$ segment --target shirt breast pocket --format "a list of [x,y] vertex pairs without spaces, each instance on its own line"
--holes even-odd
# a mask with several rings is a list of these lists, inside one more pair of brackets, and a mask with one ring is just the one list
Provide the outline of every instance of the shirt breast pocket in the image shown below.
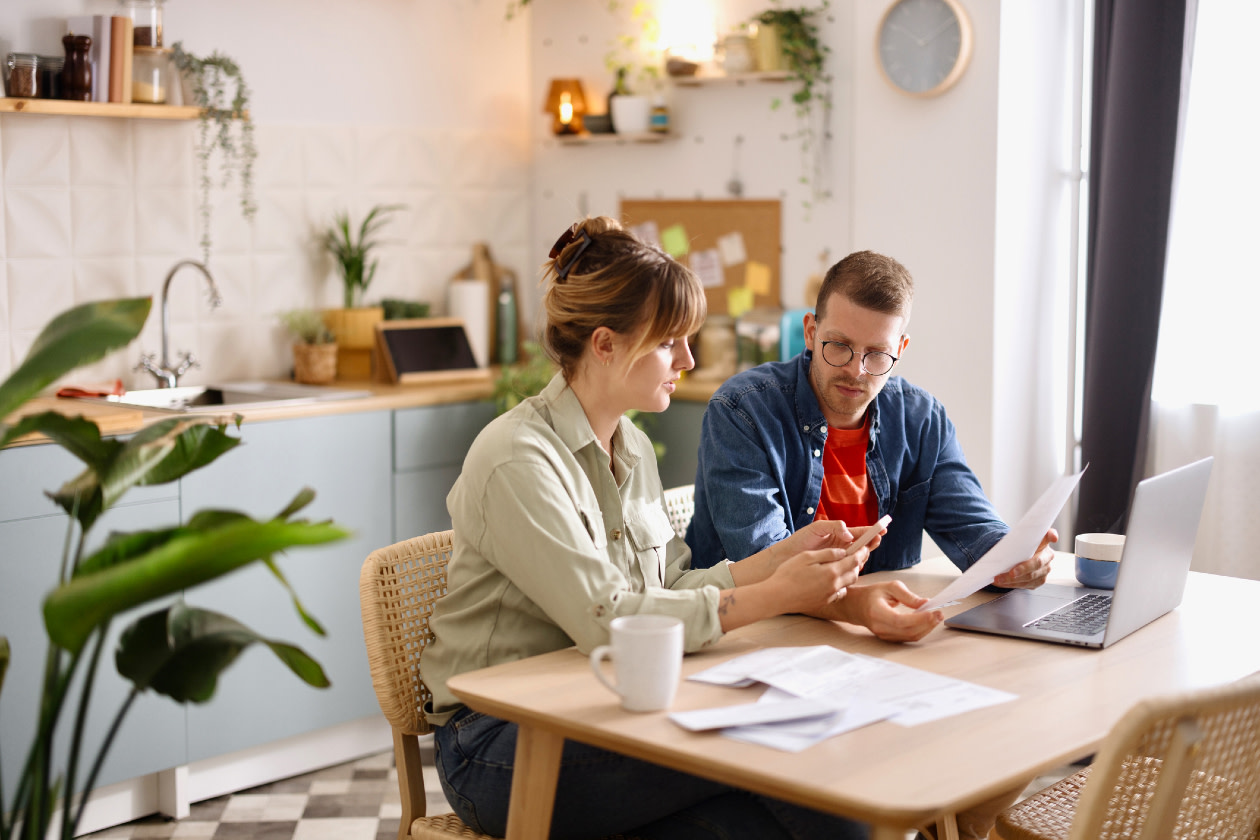
[[598,508],[589,508],[579,505],[579,512],[582,522],[593,542],[595,548],[604,549],[607,544],[604,522],[602,514]]
[[666,568],[667,545],[675,534],[666,512],[658,505],[635,505],[626,511],[625,525],[626,533],[638,559],[645,585],[655,584],[664,587]]

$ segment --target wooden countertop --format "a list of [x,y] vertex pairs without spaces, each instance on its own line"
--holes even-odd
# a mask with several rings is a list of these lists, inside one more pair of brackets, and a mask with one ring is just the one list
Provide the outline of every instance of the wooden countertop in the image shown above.
[[[389,410],[493,399],[494,384],[492,380],[484,381],[425,384],[391,384],[373,381],[337,380],[332,387],[346,390],[369,391],[371,396],[296,405],[279,405],[263,408],[228,409],[220,413],[197,412],[195,416],[230,416],[234,413],[242,414],[245,423],[361,412]],[[104,435],[121,435],[134,433],[147,424],[176,415],[166,411],[140,409],[89,400],[37,397],[8,419],[10,423],[19,417],[50,410],[69,416],[82,415],[96,422]],[[685,377],[679,384],[674,396],[679,401],[706,402],[720,383]],[[46,443],[48,438],[29,434],[11,445]]]

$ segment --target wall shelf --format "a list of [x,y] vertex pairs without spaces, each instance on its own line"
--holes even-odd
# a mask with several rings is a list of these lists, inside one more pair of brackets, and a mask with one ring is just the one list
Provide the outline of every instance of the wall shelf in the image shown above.
[[587,133],[574,135],[556,135],[556,140],[562,145],[574,146],[579,145],[605,145],[614,144],[621,145],[645,143],[659,143],[670,139],[672,135],[668,133],[645,132],[647,133],[625,134],[604,133],[596,134]]
[[724,75],[670,76],[670,81],[675,85],[681,87],[726,86],[741,86],[749,84],[786,82],[792,78],[792,74],[788,71],[763,71]]
[[184,120],[197,119],[201,110],[194,106],[177,106],[141,103],[114,103],[8,97],[0,99],[0,113],[17,113],[55,115]]

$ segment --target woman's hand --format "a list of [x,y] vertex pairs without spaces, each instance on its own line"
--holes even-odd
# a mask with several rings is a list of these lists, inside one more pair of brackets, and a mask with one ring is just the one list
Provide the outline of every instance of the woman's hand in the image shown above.
[[944,620],[943,611],[913,612],[928,599],[913,593],[901,581],[888,581],[880,583],[850,586],[844,597],[811,614],[817,617],[865,626],[877,637],[886,641],[905,642],[916,641],[924,637]]
[[737,587],[721,591],[718,615],[724,632],[762,619],[788,613],[811,613],[825,609],[838,599],[842,599],[850,586],[857,580],[858,574],[868,555],[868,550],[864,547],[847,557],[843,548],[827,548],[796,553],[779,563],[768,577],[752,583],[742,583],[736,577]]

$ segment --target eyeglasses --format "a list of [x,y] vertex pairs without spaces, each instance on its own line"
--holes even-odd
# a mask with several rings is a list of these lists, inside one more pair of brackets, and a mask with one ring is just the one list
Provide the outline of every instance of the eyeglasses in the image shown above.
[[[874,376],[882,376],[888,374],[900,358],[881,351],[868,351],[861,357],[860,368],[864,373]],[[843,367],[849,363],[855,355],[853,349],[845,343],[837,341],[824,341],[821,345],[821,354],[824,360],[829,364],[836,367]]]

